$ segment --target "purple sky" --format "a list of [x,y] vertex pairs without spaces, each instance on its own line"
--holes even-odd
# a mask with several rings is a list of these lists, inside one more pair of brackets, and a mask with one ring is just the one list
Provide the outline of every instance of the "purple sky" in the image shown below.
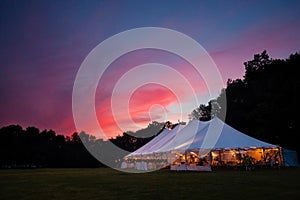
[[[129,29],[148,26],[170,28],[186,34],[193,38],[203,46],[213,58],[219,69],[225,82],[230,78],[241,78],[244,73],[243,62],[252,59],[254,54],[267,50],[270,56],[274,58],[286,58],[292,53],[300,50],[300,1],[294,1],[199,1],[64,1],[18,1],[9,0],[0,2],[0,42],[1,46],[0,61],[0,126],[11,124],[19,124],[25,127],[30,126],[35,126],[41,129],[54,129],[57,133],[70,134],[75,130],[72,114],[72,89],[76,74],[81,64],[90,51],[102,41],[115,34]],[[107,84],[99,84],[96,97],[96,108],[99,121],[106,131],[108,136],[120,135],[122,130],[118,130],[115,125],[110,112],[109,96],[115,82],[131,65],[142,64],[153,60],[170,65],[187,76],[193,76],[193,71],[183,61],[161,52],[144,52],[122,58],[116,61],[107,76]],[[176,104],[177,100],[172,92],[160,86],[150,85],[139,88],[133,95],[130,105],[133,120],[146,125],[150,119],[148,113],[150,109],[154,110],[153,119],[163,119],[160,113],[169,112],[172,106]],[[205,85],[200,81],[194,84],[199,95],[205,96],[207,91]],[[184,115],[192,111],[186,109]],[[203,103],[207,103],[207,99],[203,98]]]

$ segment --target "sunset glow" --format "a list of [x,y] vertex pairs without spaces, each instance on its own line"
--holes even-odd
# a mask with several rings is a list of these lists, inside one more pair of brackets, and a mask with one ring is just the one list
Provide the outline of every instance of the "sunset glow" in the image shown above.
[[[229,78],[233,79],[242,77],[244,73],[243,62],[252,58],[255,53],[259,53],[266,49],[271,57],[283,58],[299,50],[300,43],[299,2],[283,1],[272,4],[265,2],[259,2],[259,7],[253,2],[219,2],[217,7],[214,3],[196,1],[187,3],[181,1],[175,2],[171,1],[162,5],[160,1],[148,1],[129,3],[121,1],[117,3],[108,1],[103,2],[59,1],[38,2],[32,3],[20,1],[5,1],[0,8],[0,40],[1,44],[0,65],[1,82],[0,87],[0,126],[11,124],[19,124],[25,127],[30,126],[35,126],[41,129],[53,129],[60,134],[69,135],[75,131],[85,131],[91,133],[96,129],[91,125],[90,130],[76,130],[72,114],[72,90],[76,75],[82,63],[88,54],[100,43],[111,36],[129,29],[141,27],[163,27],[179,31],[191,37],[203,46],[215,62],[222,76],[224,86]],[[87,101],[95,101],[95,108],[99,123],[108,138],[120,135],[125,131],[134,131],[144,127],[154,120],[162,122],[169,120],[173,122],[188,120],[188,114],[197,106],[192,100],[192,91],[202,101],[198,103],[206,103],[213,97],[217,96],[221,88],[215,88],[216,92],[212,94],[208,94],[208,87],[204,77],[198,74],[189,62],[169,52],[150,49],[140,51],[134,51],[122,56],[113,62],[105,72],[98,84],[95,99],[87,99]],[[174,72],[160,74],[150,70],[156,65],[148,65],[149,71],[135,80],[147,80],[151,78],[163,80],[170,84],[172,88],[157,84],[151,83],[138,87],[133,91],[127,89],[134,87],[128,80],[134,76],[126,73],[148,63],[157,63],[170,67]],[[175,73],[180,73],[188,82],[181,81],[175,77]],[[113,115],[112,105],[118,111],[117,115]],[[194,91],[187,90],[187,84],[191,85]],[[123,101],[128,97],[128,91],[131,95],[128,102]],[[123,77],[124,82],[120,83]]]

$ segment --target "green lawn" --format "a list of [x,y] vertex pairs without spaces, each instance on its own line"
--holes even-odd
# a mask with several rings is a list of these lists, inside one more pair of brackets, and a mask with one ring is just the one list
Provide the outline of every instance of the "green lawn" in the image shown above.
[[258,170],[249,172],[243,171],[225,171],[203,172],[177,172],[166,170],[142,174],[130,174],[104,168],[97,169],[45,169],[11,170],[0,170],[0,199],[8,199],[12,200],[19,199],[83,199],[155,199],[229,199],[300,199],[300,169],[282,169]]

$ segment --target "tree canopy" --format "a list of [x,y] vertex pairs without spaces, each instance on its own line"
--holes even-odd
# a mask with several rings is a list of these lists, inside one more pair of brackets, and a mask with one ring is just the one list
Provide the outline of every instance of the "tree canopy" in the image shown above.
[[[35,127],[29,127],[24,130],[20,125],[11,125],[0,128],[0,168],[24,168],[47,167],[94,167],[105,166],[91,155],[85,147],[84,144],[97,149],[97,151],[104,151],[108,142],[97,138],[84,132],[79,133],[75,132],[70,136],[66,136],[57,134],[52,130],[45,130],[41,131]],[[122,135],[115,138],[111,138],[109,141],[123,149],[130,152],[134,151],[144,145],[161,132],[165,125],[164,123],[154,122],[153,121],[146,128],[133,132],[126,132]],[[112,164],[117,165],[114,161],[121,159],[123,155],[116,155],[112,159]],[[150,133],[155,133],[154,135],[150,135]],[[168,125],[171,123],[165,123]]]
[[[229,79],[227,82],[227,87],[221,91],[220,95],[215,99],[211,100],[207,105],[202,104],[191,112],[191,118],[196,118],[205,121],[216,115],[224,115],[226,110],[226,115],[225,122],[238,130],[256,138],[290,149],[296,150],[300,152],[299,145],[297,145],[297,136],[299,132],[299,126],[297,122],[299,110],[297,98],[300,84],[300,80],[297,73],[297,69],[300,65],[300,53],[291,54],[288,59],[271,59],[265,50],[260,54],[255,54],[253,60],[244,63],[245,69],[245,74],[243,78],[234,80]],[[223,105],[223,100],[226,96],[226,107],[222,106],[218,107],[217,112],[211,107],[212,102],[216,102],[220,105]],[[212,110],[214,114],[212,116]]]

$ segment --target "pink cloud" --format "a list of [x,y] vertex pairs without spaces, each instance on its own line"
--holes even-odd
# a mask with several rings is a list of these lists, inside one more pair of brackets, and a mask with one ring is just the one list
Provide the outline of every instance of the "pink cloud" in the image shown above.
[[149,112],[152,106],[157,104],[165,108],[169,105],[173,103],[178,103],[178,99],[177,99],[176,95],[172,94],[174,93],[168,89],[158,85],[149,84],[135,91],[131,97],[131,99],[129,107],[130,113],[132,117],[135,122],[140,122],[140,117],[144,115],[146,115],[149,123],[150,119],[149,116]]
[[[128,129],[117,127],[116,120],[120,121],[125,124],[131,122],[126,117],[127,108],[120,108],[117,112],[116,116],[113,116],[111,106],[112,91],[120,78],[129,70],[138,65],[155,62],[167,65],[178,71],[178,73],[185,77],[190,84],[197,94],[201,93],[205,94],[207,92],[207,88],[202,78],[190,64],[181,58],[169,53],[153,50],[145,50],[141,51],[138,51],[122,56],[111,65],[100,79],[95,98],[97,115],[99,123],[106,134],[110,136],[121,134],[124,131],[136,129],[138,128],[128,125]],[[168,76],[168,74],[160,74],[159,70],[155,76],[159,76],[163,79],[168,79],[173,80],[174,84],[167,88],[157,85],[145,85],[139,88],[135,91],[123,91],[124,95],[133,92],[129,103],[130,117],[136,123],[144,126],[148,124],[151,120],[149,115],[149,111],[153,105],[158,104],[165,108],[172,104],[185,103],[183,102],[179,102],[176,95],[180,95],[181,101],[186,101],[191,98],[190,93],[188,93],[185,85],[178,85],[178,82],[175,77]],[[160,116],[159,111],[154,109],[151,116],[159,119]],[[117,101],[125,101],[120,93]],[[173,93],[172,88],[176,88],[177,94]],[[166,109],[162,111],[167,112],[170,112]],[[190,110],[184,112],[189,114]],[[149,74],[145,74],[144,76],[149,76]]]

